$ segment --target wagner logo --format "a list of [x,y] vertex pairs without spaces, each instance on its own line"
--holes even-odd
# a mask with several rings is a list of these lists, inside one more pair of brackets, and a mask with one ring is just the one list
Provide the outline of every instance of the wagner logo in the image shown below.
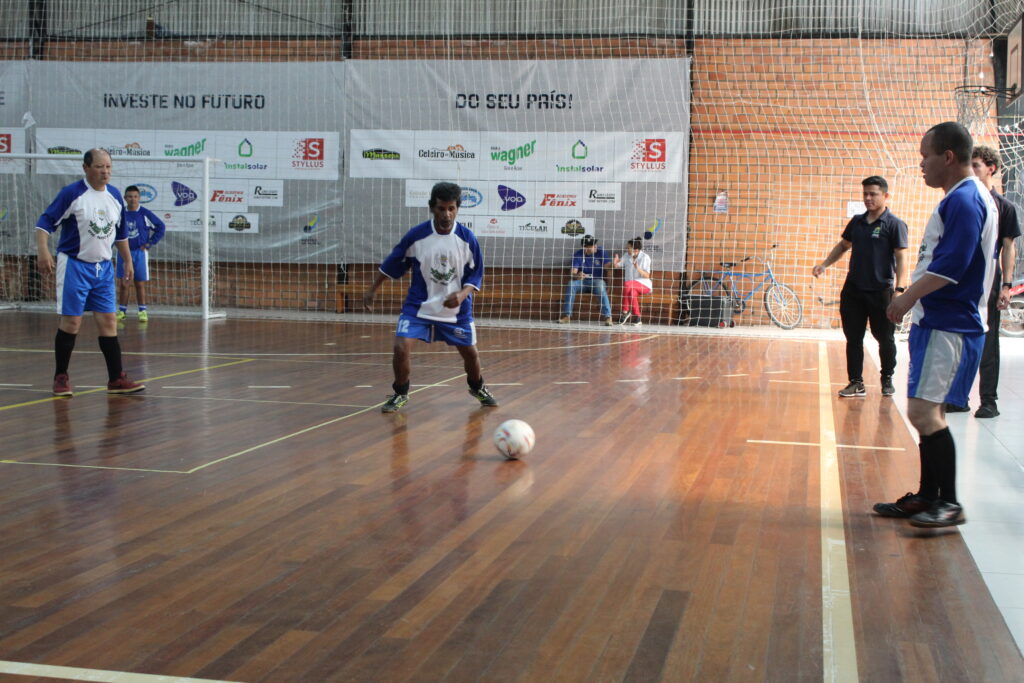
[[468,187],[462,187],[461,202],[461,208],[473,208],[479,206],[483,201],[483,197],[482,193],[474,188]]
[[171,181],[172,191],[175,197],[174,206],[178,207],[188,205],[195,201],[198,197],[197,193],[187,186],[176,181]]
[[243,215],[239,214],[229,221],[228,227],[239,232],[250,229],[252,226],[250,221]]
[[325,166],[324,138],[307,138],[296,140],[293,152],[292,168],[304,169],[323,169]]
[[0,153],[13,153],[13,144],[12,135],[8,133],[0,133]]
[[584,227],[580,221],[576,219],[569,219],[561,229],[561,233],[566,235],[575,236],[581,235],[585,232]]
[[656,139],[643,139],[634,141],[634,147],[631,157],[630,169],[637,171],[664,171],[667,166],[667,144],[664,138]]
[[245,194],[243,191],[225,190],[218,190],[214,190],[210,200],[211,203],[244,203],[245,199]]
[[398,152],[380,148],[362,150],[362,158],[369,160],[400,160],[402,155]]
[[497,187],[498,193],[503,202],[501,209],[503,211],[512,211],[518,209],[524,205],[526,201],[525,196],[509,186],[499,184]]
[[536,145],[536,140],[533,140],[528,143],[507,149],[491,146],[490,160],[502,163],[507,168],[514,168],[517,162],[530,157],[535,153]]
[[136,183],[136,187],[138,187],[140,195],[140,204],[146,204],[152,202],[157,198],[158,194],[157,190],[151,185],[144,183]]
[[197,156],[204,152],[207,139],[203,138],[188,145],[178,147],[174,147],[170,145],[165,145],[164,156],[177,157],[186,157]]
[[574,194],[563,194],[545,193],[540,203],[541,207],[575,207],[578,203],[578,196]]

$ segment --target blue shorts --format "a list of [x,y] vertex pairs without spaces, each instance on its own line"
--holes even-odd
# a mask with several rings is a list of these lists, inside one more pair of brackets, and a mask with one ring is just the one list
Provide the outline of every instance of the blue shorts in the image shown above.
[[98,263],[90,263],[78,260],[60,251],[57,255],[56,273],[57,314],[67,316],[82,316],[86,310],[98,313],[116,313],[116,303],[114,269],[111,261],[102,261]]
[[[134,273],[133,280],[145,282],[149,280],[148,265],[148,250],[140,249],[132,249],[130,252],[132,260]],[[119,281],[124,278],[124,265],[119,253],[116,262],[116,276]]]
[[460,324],[429,320],[404,314],[399,316],[398,324],[396,330],[396,337],[419,339],[428,343],[436,341],[443,341],[452,346],[472,346],[476,344],[475,324],[471,322]]
[[911,327],[908,340],[910,357],[908,376],[908,397],[922,399],[934,403],[947,403],[964,407],[968,405],[968,396],[978,370],[985,340],[985,333],[965,334],[920,327],[916,324]]

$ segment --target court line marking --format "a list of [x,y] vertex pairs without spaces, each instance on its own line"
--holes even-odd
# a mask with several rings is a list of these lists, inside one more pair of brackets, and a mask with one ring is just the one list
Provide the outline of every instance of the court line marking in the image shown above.
[[648,382],[649,380],[645,378],[639,379],[619,379],[614,381],[621,383],[635,383]]
[[174,676],[136,673],[63,666],[7,661],[0,660],[0,673],[8,674],[54,678],[61,678],[82,681],[98,681],[106,683],[232,683],[227,681]]
[[[253,446],[193,468],[185,473],[192,474],[206,468],[281,442],[319,429],[356,416],[361,415],[379,408],[387,401],[382,401],[376,404],[362,409],[303,429]],[[416,393],[435,386],[442,386],[447,382],[451,382],[463,377],[466,373],[462,373],[453,377],[443,380],[431,385],[425,385],[416,391],[410,392],[410,394]]]
[[162,389],[181,389],[198,390],[205,389],[205,386],[196,386],[178,385],[170,386],[172,385],[167,385],[162,387]]
[[289,385],[249,385],[248,388],[251,389],[288,389],[293,388]]
[[720,376],[724,378],[740,377],[744,377],[749,376],[749,373],[735,373],[733,374],[725,374]]
[[[215,365],[177,372],[140,380],[144,382],[156,381],[173,377],[242,364],[255,361],[256,359],[248,358]],[[56,401],[65,400],[69,400],[68,397],[50,396],[45,398],[14,404],[4,406],[0,406],[0,412],[16,408]],[[79,396],[93,394],[101,391],[105,391],[106,386],[75,393],[75,396]]]
[[31,384],[6,383],[0,383],[0,387],[29,387],[34,386]]
[[859,681],[847,554],[843,508],[834,418],[827,343],[823,341],[818,346],[820,461],[820,482],[822,602],[823,676],[825,681]]
[[[784,441],[762,440],[747,439],[747,443],[757,444],[780,445],[806,446],[811,447],[821,447],[823,443]],[[836,444],[837,448],[859,449],[866,450],[898,451],[902,452],[907,449],[899,447],[860,445],[854,445]]]
[[2,459],[0,464],[45,467],[57,467],[78,469],[101,470],[159,473],[184,474],[189,474],[189,471],[157,469],[91,465],[79,465],[75,464],[23,461],[10,460]]
[[589,384],[589,381],[558,381],[553,384],[560,385],[576,385]]
[[678,377],[672,378],[675,380],[689,380],[702,379],[702,377],[698,376],[689,376],[685,377]]

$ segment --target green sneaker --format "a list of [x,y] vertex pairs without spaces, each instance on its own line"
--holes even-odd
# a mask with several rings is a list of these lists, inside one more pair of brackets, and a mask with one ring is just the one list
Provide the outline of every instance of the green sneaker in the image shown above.
[[119,321],[124,321],[126,318],[126,312],[121,310],[118,310],[116,314],[116,320]]
[[409,400],[409,395],[399,394],[396,393],[388,397],[388,399],[381,408],[381,413],[391,413],[396,412],[403,407]]
[[498,406],[498,403],[494,396],[490,393],[486,386],[482,386],[479,391],[469,390],[470,395],[471,395],[479,400],[482,406],[489,407],[494,407]]
[[138,318],[139,323],[148,323],[148,311],[142,310],[144,311],[139,311]]

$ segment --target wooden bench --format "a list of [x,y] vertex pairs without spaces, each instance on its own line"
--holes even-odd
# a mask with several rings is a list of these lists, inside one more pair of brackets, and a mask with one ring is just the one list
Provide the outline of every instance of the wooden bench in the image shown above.
[[[488,267],[482,289],[474,295],[474,315],[479,318],[523,319],[554,322],[560,317],[568,279],[565,268],[528,268]],[[641,296],[640,303],[644,321],[655,324],[677,324],[680,273],[654,272],[654,292]],[[378,273],[377,264],[346,264],[347,281],[337,286],[337,312],[361,312],[361,298]],[[374,312],[398,314],[407,292],[409,281],[408,275],[398,280],[386,280],[377,291],[374,303]],[[581,292],[576,298],[572,318],[576,322],[600,322],[600,297]],[[609,271],[606,281],[614,318],[618,317],[621,306],[621,271]]]

